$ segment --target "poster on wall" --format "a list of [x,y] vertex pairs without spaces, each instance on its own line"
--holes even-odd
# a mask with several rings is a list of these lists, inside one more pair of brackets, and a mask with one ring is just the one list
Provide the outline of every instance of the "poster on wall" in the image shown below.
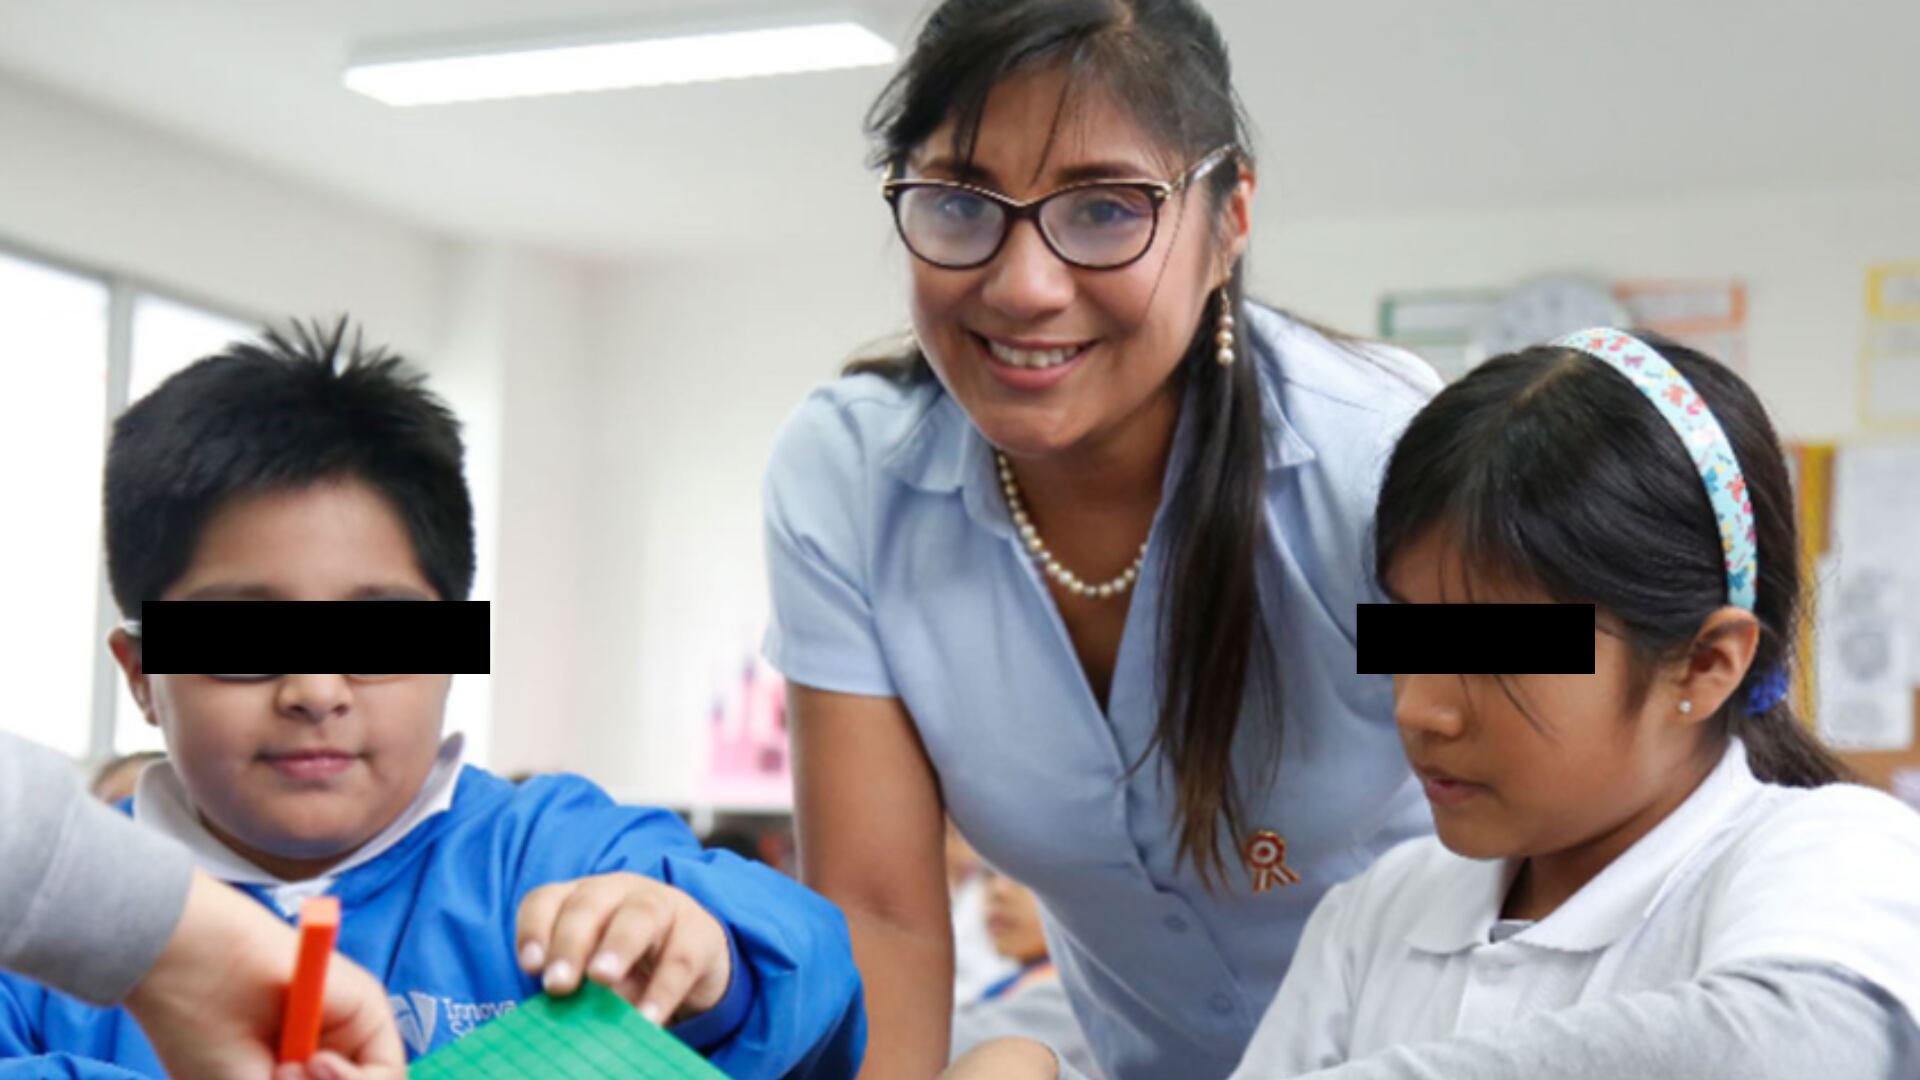
[[1822,593],[1815,636],[1818,700],[1815,712],[1817,732],[1826,744],[1838,750],[1904,751],[1913,745],[1915,730],[1904,621],[1896,606],[1901,584],[1894,568],[1831,558],[1821,568]]
[[786,811],[792,807],[790,756],[784,680],[752,649],[742,655],[733,675],[716,690],[707,717],[707,773],[698,793],[706,806],[738,810]]
[[1853,444],[1843,447],[1834,460],[1829,550],[1840,560],[1841,573],[1851,576],[1879,568],[1889,576],[1877,590],[1884,595],[1889,616],[1905,624],[1899,639],[1905,642],[1906,654],[1899,669],[1920,679],[1920,566],[1913,557],[1915,537],[1920,537],[1920,440],[1894,439]]
[[1378,312],[1379,335],[1383,340],[1405,348],[1428,361],[1446,382],[1454,381],[1486,357],[1474,339],[1474,331],[1501,296],[1497,290],[1476,290],[1421,290],[1387,293],[1381,300]]
[[1862,426],[1870,430],[1920,430],[1920,263],[1884,264],[1870,268],[1867,275],[1866,314],[1861,357],[1859,412]]
[[1627,312],[1633,325],[1654,332],[1707,355],[1743,374],[1748,371],[1746,325],[1747,296],[1744,283],[1734,280],[1637,280],[1616,282],[1612,288],[1616,299]]
[[[1743,282],[1733,279],[1682,280],[1636,279],[1609,282],[1566,275],[1556,278],[1534,279],[1513,289],[1413,290],[1389,292],[1382,297],[1378,311],[1379,337],[1424,357],[1447,382],[1456,379],[1486,359],[1490,352],[1486,329],[1528,286],[1538,290],[1542,285],[1582,286],[1594,297],[1587,307],[1613,308],[1607,319],[1650,330],[1708,354],[1744,374],[1747,368],[1747,291]],[[1530,342],[1542,332],[1537,329],[1523,338]],[[1517,348],[1516,340],[1504,345]]]

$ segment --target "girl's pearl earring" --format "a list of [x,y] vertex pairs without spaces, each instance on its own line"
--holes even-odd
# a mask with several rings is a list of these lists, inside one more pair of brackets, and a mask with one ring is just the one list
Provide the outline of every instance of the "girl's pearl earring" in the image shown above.
[[1235,359],[1234,317],[1232,311],[1232,302],[1228,288],[1223,286],[1220,291],[1220,301],[1215,342],[1217,347],[1216,359],[1222,367],[1231,366]]

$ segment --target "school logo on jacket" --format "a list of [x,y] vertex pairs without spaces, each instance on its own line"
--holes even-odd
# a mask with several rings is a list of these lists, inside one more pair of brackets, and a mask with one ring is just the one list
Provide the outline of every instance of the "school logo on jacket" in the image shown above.
[[389,1001],[404,1041],[415,1056],[424,1056],[430,1048],[437,1018],[437,998],[414,990],[405,995],[390,995]]
[[438,1020],[445,1015],[445,1029],[450,1041],[459,1039],[483,1024],[517,1008],[517,1001],[479,1002],[464,1002],[415,990],[402,995],[390,995],[389,1001],[404,1041],[415,1057],[424,1056],[432,1049]]

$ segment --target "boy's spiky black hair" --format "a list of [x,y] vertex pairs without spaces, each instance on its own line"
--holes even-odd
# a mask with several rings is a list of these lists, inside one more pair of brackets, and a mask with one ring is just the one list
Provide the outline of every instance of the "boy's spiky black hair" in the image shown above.
[[467,599],[475,567],[471,498],[463,474],[463,451],[457,418],[402,358],[363,343],[362,333],[344,315],[330,325],[299,321],[265,333],[260,342],[240,342],[173,375],[126,411],[114,424],[104,488],[108,574],[116,603],[125,616],[138,619],[141,602],[159,597],[189,566],[206,523],[235,497],[346,479],[362,482],[385,497],[406,527],[421,571],[445,601]]

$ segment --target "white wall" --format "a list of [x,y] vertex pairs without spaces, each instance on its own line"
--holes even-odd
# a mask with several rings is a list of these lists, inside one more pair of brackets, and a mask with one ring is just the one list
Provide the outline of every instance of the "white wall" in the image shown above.
[[590,485],[582,459],[589,396],[583,378],[594,353],[599,324],[594,307],[596,272],[566,259],[493,246],[464,244],[455,256],[448,297],[446,348],[434,379],[449,395],[468,430],[468,474],[476,502],[476,529],[483,542],[476,594],[494,599],[492,705],[489,763],[503,771],[566,769],[600,774],[596,748],[577,739],[582,573],[582,493]]
[[0,174],[0,238],[98,269],[116,272],[243,313],[270,316],[354,312],[378,336],[405,350],[418,351],[435,344],[439,328],[437,305],[444,253],[441,238],[207,151],[149,128],[0,75],[0,147],[6,148]]
[[626,794],[669,803],[694,800],[705,759],[705,722],[714,697],[737,678],[740,662],[757,649],[766,614],[760,535],[760,478],[775,430],[811,387],[830,378],[858,345],[905,326],[901,265],[876,200],[874,219],[851,227],[841,244],[795,257],[743,250],[701,262],[635,270],[607,284],[606,335],[591,378],[590,504],[581,574],[592,583],[585,609],[585,697],[578,742],[595,748],[596,775]]

